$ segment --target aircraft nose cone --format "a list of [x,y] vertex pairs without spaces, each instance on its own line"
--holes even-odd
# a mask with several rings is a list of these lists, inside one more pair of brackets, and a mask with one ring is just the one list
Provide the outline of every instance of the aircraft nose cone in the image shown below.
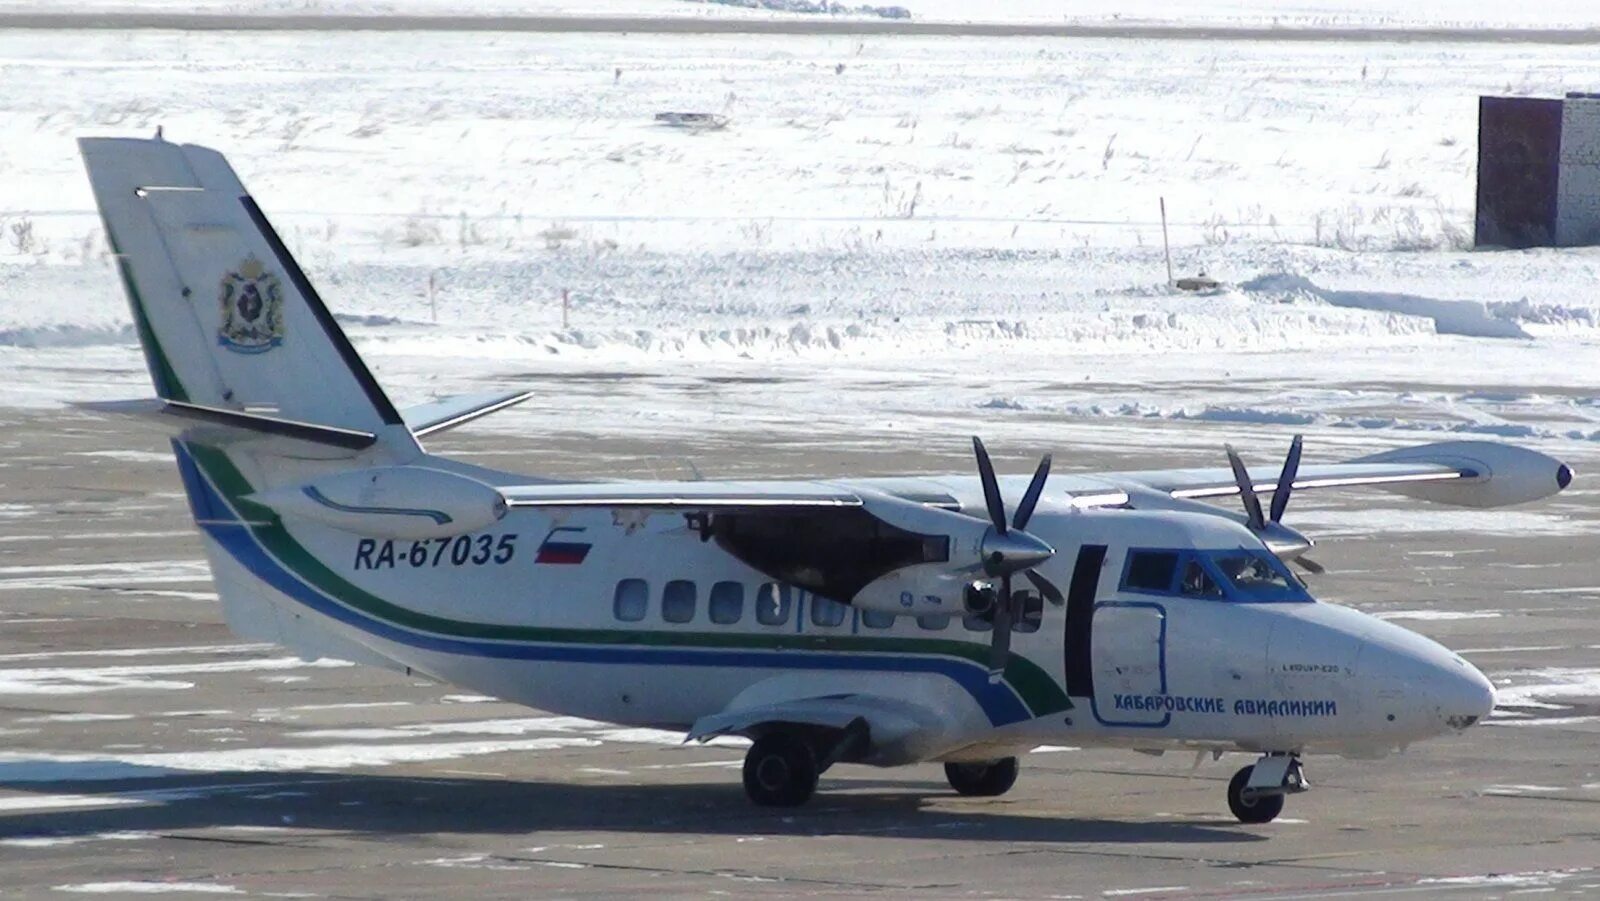
[[1492,712],[1495,702],[1495,694],[1492,684],[1484,674],[1469,663],[1457,657],[1442,667],[1432,687],[1439,713],[1448,727],[1458,731],[1480,722]]
[[989,576],[999,576],[1013,573],[1039,565],[1054,555],[1055,551],[1050,545],[1026,532],[1018,530],[1012,530],[1003,535],[990,528],[983,541],[982,552],[984,569]]
[[1375,620],[1368,624],[1359,664],[1369,682],[1371,714],[1382,717],[1378,724],[1390,735],[1408,742],[1463,730],[1485,719],[1493,710],[1496,695],[1488,678],[1468,661],[1434,641],[1385,621]]

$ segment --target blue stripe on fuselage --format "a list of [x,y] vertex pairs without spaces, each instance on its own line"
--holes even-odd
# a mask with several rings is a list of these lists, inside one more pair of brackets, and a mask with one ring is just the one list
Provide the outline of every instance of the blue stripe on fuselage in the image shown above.
[[286,568],[262,546],[247,524],[240,521],[202,473],[188,450],[174,441],[186,488],[203,492],[205,502],[193,504],[218,514],[199,526],[252,574],[292,600],[377,638],[424,650],[488,658],[559,662],[741,668],[930,673],[946,676],[963,688],[981,706],[992,725],[1004,725],[1032,718],[1028,710],[1009,686],[989,682],[987,669],[969,660],[935,655],[907,655],[902,652],[862,653],[821,651],[729,649],[712,647],[612,645],[561,643],[497,642],[436,635],[401,627],[339,603]]

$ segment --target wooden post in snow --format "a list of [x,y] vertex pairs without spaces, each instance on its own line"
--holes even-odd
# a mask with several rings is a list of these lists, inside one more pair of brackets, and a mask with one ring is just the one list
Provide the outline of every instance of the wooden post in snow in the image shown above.
[[1170,252],[1164,196],[1160,198],[1160,210],[1164,252],[1168,284],[1170,286],[1174,283]]

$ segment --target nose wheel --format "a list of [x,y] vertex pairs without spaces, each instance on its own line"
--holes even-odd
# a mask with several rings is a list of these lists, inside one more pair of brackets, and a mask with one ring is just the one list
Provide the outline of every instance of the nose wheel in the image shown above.
[[1271,754],[1264,756],[1253,765],[1242,768],[1231,779],[1226,793],[1230,810],[1241,823],[1262,824],[1273,821],[1281,814],[1288,794],[1304,792],[1310,788],[1309,782],[1305,779],[1299,757],[1292,754]]
[[1018,760],[1015,756],[982,763],[945,763],[944,768],[949,784],[960,794],[966,796],[992,797],[1002,795],[1013,786],[1018,775]]

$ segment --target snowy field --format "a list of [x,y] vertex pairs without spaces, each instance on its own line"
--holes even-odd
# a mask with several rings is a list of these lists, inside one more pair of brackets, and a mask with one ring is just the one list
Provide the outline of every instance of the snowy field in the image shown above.
[[[1218,429],[1169,429],[1177,442],[1249,430],[1276,444],[1297,429],[1361,448],[1459,434],[1511,437],[1572,458],[1600,449],[1600,257],[1593,251],[1469,252],[1479,93],[1550,95],[1593,87],[1588,48],[1510,45],[651,35],[88,33],[0,31],[0,357],[11,407],[141,395],[149,391],[72,139],[82,134],[152,134],[223,149],[399,400],[492,385],[548,387],[532,407],[486,422],[485,429],[587,428],[603,434],[734,431],[749,425],[902,437],[971,432],[1059,440],[1062,429],[1201,422]],[[1205,270],[1227,286],[1199,297],[1166,288],[1157,203],[1165,196],[1178,274]],[[695,134],[654,125],[655,112],[706,109],[731,117],[728,130]],[[562,327],[560,291],[571,292],[570,322]]]
[[[1344,28],[1353,29],[1420,28],[1589,28],[1600,26],[1600,9],[1587,0],[1550,0],[1529,6],[1477,0],[1460,0],[1450,3],[1409,3],[1387,0],[1128,0],[829,0],[830,16],[879,17],[863,9],[900,8],[914,21],[1105,25],[1145,24],[1184,27]],[[66,6],[53,0],[0,0],[0,12],[169,12],[220,15],[522,15],[759,18],[795,18],[796,13],[781,11],[782,7],[824,7],[823,0],[75,0]]]

